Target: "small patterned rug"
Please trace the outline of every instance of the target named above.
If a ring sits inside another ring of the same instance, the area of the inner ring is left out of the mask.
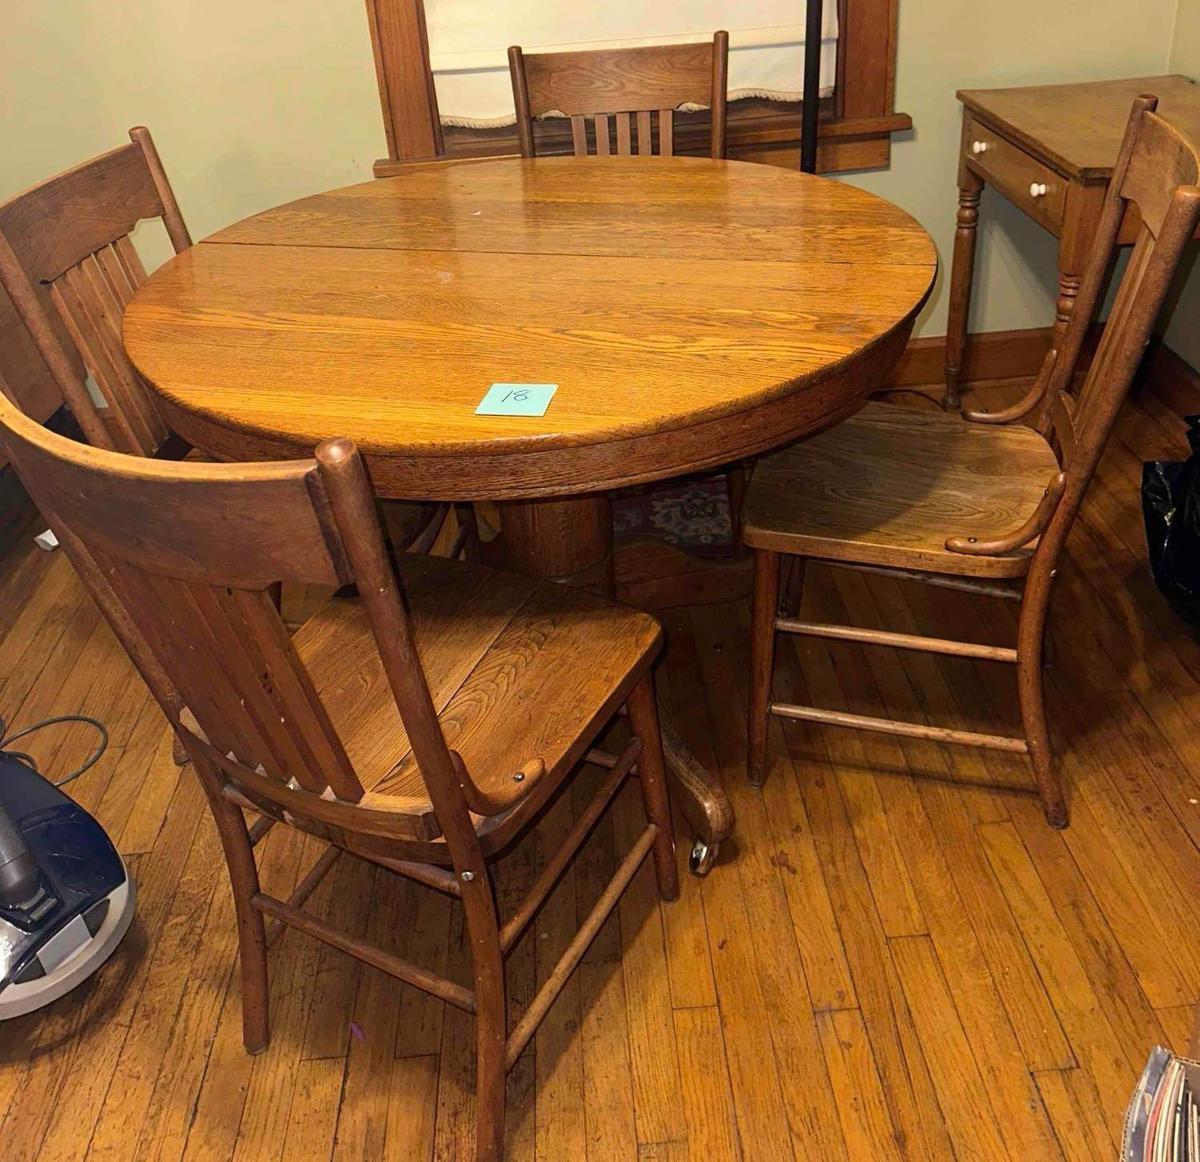
[[[619,494],[613,501],[614,535],[619,539],[646,537],[662,540],[695,557],[711,559],[732,559],[738,555],[733,543],[725,482],[722,476],[647,486]]]

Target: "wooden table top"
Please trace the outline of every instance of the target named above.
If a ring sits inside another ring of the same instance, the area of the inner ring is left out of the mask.
[[[1181,74],[1082,83],[959,91],[959,100],[988,123],[1069,178],[1108,181],[1117,156],[1133,99],[1142,93],[1159,97],[1158,112],[1193,140],[1200,143],[1200,86]]]
[[[518,159],[415,167],[410,173],[309,197],[240,222],[175,257],[151,277],[125,312],[124,339],[134,363],[160,395],[172,427],[201,448],[234,459],[306,455],[323,438],[348,434],[363,449],[382,495],[446,499],[566,495],[717,465],[782,444],[853,411],[898,357],[936,271],[936,254],[925,229],[896,206],[852,186],[765,166],[704,159]],[[542,418],[479,417],[473,411],[491,383],[556,383],[559,390]]]

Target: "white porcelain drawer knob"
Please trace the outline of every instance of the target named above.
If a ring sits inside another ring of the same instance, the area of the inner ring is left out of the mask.
[[[1047,191],[1047,187],[1045,183],[1039,183],[1035,182],[1030,185],[1029,190],[1031,197],[1040,197],[1045,195]]]
[[[988,150],[989,146],[987,142],[978,140],[973,142],[972,141],[971,149],[973,154],[980,155],[984,153]]]

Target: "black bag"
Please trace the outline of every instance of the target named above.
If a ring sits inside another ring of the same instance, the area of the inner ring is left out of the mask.
[[[1193,454],[1184,462],[1148,462],[1143,465],[1142,495],[1144,520],[1151,564],[1157,585],[1174,609],[1188,621],[1200,626],[1200,414],[1184,417],[1189,426],[1188,439]]]

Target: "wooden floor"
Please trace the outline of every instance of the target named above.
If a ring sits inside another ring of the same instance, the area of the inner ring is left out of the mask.
[[[739,814],[738,841],[705,882],[688,879],[680,902],[660,909],[647,865],[509,1079],[510,1158],[580,1160],[1073,1159],[1113,1158],[1124,1108],[1147,1051],[1156,1041],[1182,1048],[1200,982],[1200,643],[1159,599],[1145,567],[1137,489],[1142,459],[1183,453],[1181,414],[1200,410],[1200,399],[1146,397],[1128,410],[1075,531],[1054,609],[1058,654],[1048,693],[1074,820],[1065,834],[1047,830],[1019,759],[789,723],[773,734],[771,775],[763,792],[747,789],[743,774],[747,609],[739,604],[668,613],[671,647],[659,688],[699,757],[719,766]],[[0,712],[16,725],[68,710],[100,715],[113,732],[109,754],[72,787],[116,839],[139,885],[138,920],[120,952],[92,984],[45,1011],[0,1028],[0,1154],[5,1160],[296,1159],[471,1159],[471,1020],[291,931],[272,953],[273,1042],[253,1060],[241,1051],[232,912],[216,838],[192,775],[173,766],[164,724],[64,560],[21,547],[0,566]],[[784,646],[778,687],[858,712],[879,708],[970,728],[1016,719],[1011,672],[992,665],[799,642]],[[446,899],[344,858],[313,904],[415,960],[463,974],[462,917]],[[1013,612],[957,596],[813,567],[805,605],[814,614],[1011,643]],[[516,950],[510,965],[514,1016],[528,1000],[639,823],[639,807],[625,797]],[[572,815],[564,799],[505,863],[501,889],[510,906]],[[284,894],[314,855],[309,843],[277,828],[264,846],[266,890]],[[47,771],[64,773],[88,751],[89,735],[75,727],[30,745]]]

